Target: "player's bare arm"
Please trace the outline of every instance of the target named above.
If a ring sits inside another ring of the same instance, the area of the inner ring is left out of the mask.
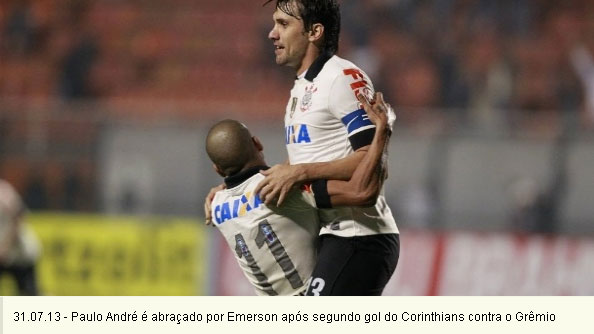
[[[374,205],[381,190],[387,169],[387,149],[391,132],[391,123],[395,120],[391,116],[393,112],[390,107],[383,99],[382,93],[377,92],[375,96],[374,103],[369,102],[365,96],[359,94],[358,98],[365,110],[370,120],[376,127],[374,138],[369,148],[367,153],[358,165],[349,181],[329,180],[327,187],[328,193],[332,206],[370,206]]]
[[[304,182],[320,179],[330,179],[349,180],[357,166],[364,157],[369,146],[365,146],[345,158],[328,162],[317,163],[297,164],[293,165],[287,164],[278,164],[265,171],[260,172],[266,176],[259,184],[255,191],[266,204],[271,204],[278,198],[276,205],[280,206],[288,193],[293,187]]]
[[[368,168],[370,164],[374,163],[374,158],[381,159],[384,146],[383,138],[379,138],[380,153],[369,158],[367,157],[370,145],[361,148],[347,157],[335,161],[289,165],[277,165],[261,173],[266,176],[257,187],[255,191],[260,194],[260,198],[267,204],[271,204],[278,198],[276,205],[281,205],[291,188],[304,182],[323,179],[348,181],[352,179],[357,168],[367,158],[367,162],[364,168]],[[374,190],[369,198],[368,193],[362,193],[360,199],[354,198],[352,194],[344,194],[349,191],[363,191],[362,187],[373,190],[375,186],[368,183],[375,183],[377,174],[373,173],[371,180],[367,174],[367,180],[363,177],[348,184],[344,182],[335,188],[336,203],[332,202],[333,205],[368,205],[370,201],[374,203],[377,195],[373,196]],[[358,97],[372,122],[377,126],[376,122],[391,132],[391,126],[395,119],[395,115],[389,105],[385,103],[382,93],[377,92],[373,101],[369,101],[364,97]],[[387,170],[382,167],[382,182]],[[378,185],[377,192],[381,188],[381,184]],[[364,173],[360,170],[359,174]]]

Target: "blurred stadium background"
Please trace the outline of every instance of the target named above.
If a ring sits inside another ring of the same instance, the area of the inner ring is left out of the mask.
[[[31,211],[27,218],[44,246],[39,263],[40,290],[46,295],[207,295],[252,294],[215,229],[203,226],[202,198],[220,179],[213,171],[203,148],[205,132],[216,120],[229,117],[243,121],[262,139],[269,164],[286,160],[282,119],[293,73],[274,64],[271,44],[267,39],[273,6],[261,7],[263,1],[218,0],[1,0],[0,9],[0,177],[15,185]],[[339,54],[361,66],[396,109],[399,119],[391,144],[390,175],[384,190],[402,232],[402,254],[398,270],[384,294],[439,295],[594,295],[594,2],[587,0],[565,1],[543,0],[368,0],[342,1],[343,27]],[[0,295],[14,294],[14,285],[7,276],[0,279]]]

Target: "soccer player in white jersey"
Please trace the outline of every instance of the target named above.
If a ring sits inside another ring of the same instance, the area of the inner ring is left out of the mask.
[[[333,181],[318,180],[290,193],[281,207],[264,204],[253,190],[264,177],[259,171],[267,168],[263,157],[261,142],[242,124],[233,120],[220,121],[210,129],[206,142],[206,149],[216,171],[225,178],[226,189],[218,190],[211,204],[211,217],[233,251],[242,270],[259,295],[298,295],[304,293],[316,261],[316,247],[319,231],[318,215],[315,206],[326,200],[335,205],[363,205],[376,202],[384,179],[385,165],[384,156],[391,131],[386,112],[389,108],[379,96],[373,107],[361,97],[362,101],[371,118],[380,130],[376,132],[370,150],[349,181]]]
[[[21,198],[13,186],[4,180],[0,179],[0,278],[6,274],[13,276],[17,284],[18,291],[20,295],[38,295],[38,289],[36,275],[36,264],[40,254],[40,245],[38,240],[26,222],[25,218],[26,208]]]
[[[340,27],[339,4],[334,0],[277,0],[273,17],[274,25],[268,37],[272,40],[277,64],[292,67],[297,75],[286,109],[285,119],[286,143],[290,163],[275,166],[262,173],[266,176],[255,190],[265,203],[282,204],[286,195],[291,188],[303,182],[321,179],[338,180],[349,180],[356,167],[366,154],[373,137],[374,128],[356,97],[360,94],[371,97],[374,91],[371,81],[364,72],[352,63],[335,55],[337,50]],[[331,205],[321,205],[329,210],[320,211],[321,231],[319,257],[307,295],[380,295],[396,267],[399,255],[399,231],[383,195],[381,195],[371,207],[339,207],[330,209]]]

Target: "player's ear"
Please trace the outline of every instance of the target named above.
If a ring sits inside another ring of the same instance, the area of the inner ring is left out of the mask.
[[[309,41],[312,42],[320,41],[323,37],[324,31],[324,26],[320,23],[314,23],[312,26],[311,30],[309,32]]]
[[[252,139],[253,142],[255,147],[256,147],[259,152],[263,151],[263,146],[259,139],[255,136],[253,136]]]
[[[222,177],[226,177],[226,176],[220,168],[215,164],[212,164],[213,168],[217,173],[218,174]]]

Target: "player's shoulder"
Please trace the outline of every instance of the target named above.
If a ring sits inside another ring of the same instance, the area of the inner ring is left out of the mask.
[[[352,68],[360,69],[357,65],[350,61],[344,58],[334,55],[330,60],[333,65],[342,70]]]
[[[363,73],[365,72],[355,64],[348,60],[335,55],[328,60],[323,69],[321,73],[324,77],[330,77],[334,78],[338,76],[350,75],[347,73],[353,70]]]
[[[369,91],[373,91],[373,85],[368,75],[360,68],[351,61],[341,58],[335,55],[329,59],[320,74],[327,86],[331,88],[332,94],[343,93],[350,95],[352,90],[357,90],[365,86]]]
[[[222,189],[216,192],[217,196],[219,194],[229,196],[235,196],[251,191],[256,188],[260,181],[266,177],[260,173],[256,173],[250,177],[246,179],[242,182],[234,186]]]

